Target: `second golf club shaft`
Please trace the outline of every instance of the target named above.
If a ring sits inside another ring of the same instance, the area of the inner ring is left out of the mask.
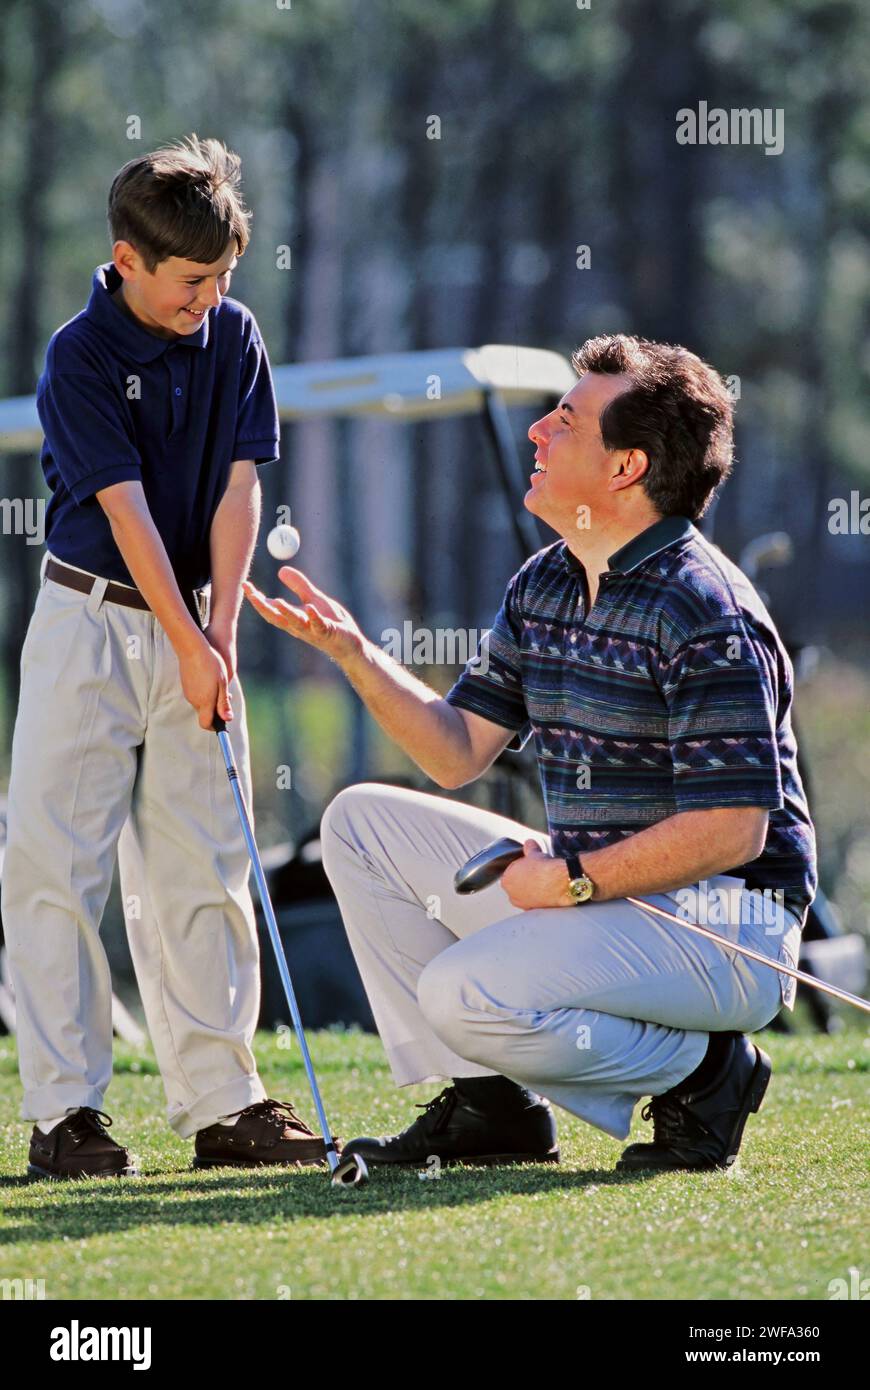
[[[677,924],[689,931],[713,941],[726,948],[755,961],[761,963],[806,985],[826,993],[865,1012],[870,1014],[870,1002],[860,997],[798,969],[774,960],[751,948],[734,942],[699,924],[684,919],[641,899],[627,896],[626,900],[636,906]]]

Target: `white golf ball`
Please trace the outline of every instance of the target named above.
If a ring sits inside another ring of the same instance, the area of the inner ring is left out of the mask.
[[[282,524],[273,528],[270,532],[267,539],[267,549],[271,556],[279,560],[288,560],[294,557],[298,551],[301,543],[299,531],[290,524]]]

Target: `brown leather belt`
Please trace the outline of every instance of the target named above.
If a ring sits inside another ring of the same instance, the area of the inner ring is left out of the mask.
[[[68,567],[50,557],[46,563],[45,574],[46,578],[79,592],[90,594],[96,581],[96,577]],[[145,611],[151,611],[150,606],[144,596],[139,590],[114,581],[108,581],[103,601],[115,603]],[[189,607],[193,603],[192,613],[197,614],[202,625],[204,618],[205,590],[198,590],[183,594]]]

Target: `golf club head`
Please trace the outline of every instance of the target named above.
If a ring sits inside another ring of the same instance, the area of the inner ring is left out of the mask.
[[[524,855],[523,844],[507,836],[493,842],[471,858],[457,871],[454,880],[455,891],[459,894],[467,894],[479,891],[498,879],[512,861]]]
[[[333,1170],[331,1178],[331,1185],[338,1187],[353,1187],[365,1184],[368,1180],[369,1176],[367,1167],[363,1159],[357,1155],[352,1155],[338,1162]]]

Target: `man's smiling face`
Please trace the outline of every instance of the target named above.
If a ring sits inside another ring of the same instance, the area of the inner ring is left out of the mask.
[[[609,485],[615,471],[616,457],[604,447],[599,423],[602,410],[611,400],[629,387],[631,381],[626,376],[586,372],[552,411],[532,424],[527,435],[536,446],[535,458],[543,471],[533,474],[524,501],[525,507],[562,535],[576,534],[578,506],[587,505],[591,510],[594,527],[597,508],[600,517],[609,512],[613,492]]]
[[[141,257],[128,242],[116,242],[113,250],[115,266],[123,276],[122,296],[124,306],[145,327],[161,337],[185,336],[198,331],[209,309],[218,308],[229,288],[232,271],[239,262],[234,239],[220,260],[208,265],[172,256],[158,264],[153,274],[147,271]]]

